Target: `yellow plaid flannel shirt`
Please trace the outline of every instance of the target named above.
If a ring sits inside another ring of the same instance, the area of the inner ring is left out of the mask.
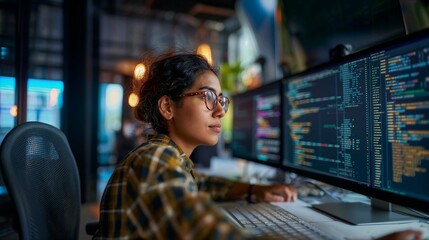
[[[167,135],[160,135],[153,138],[130,153],[116,168],[107,185],[102,198],[100,208],[100,227],[93,239],[247,239],[248,235],[244,233],[231,222],[227,218],[217,207],[212,200],[226,200],[226,195],[233,182],[222,178],[206,176],[192,171],[193,163]]]

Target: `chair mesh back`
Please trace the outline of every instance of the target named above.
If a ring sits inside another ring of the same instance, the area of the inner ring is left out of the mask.
[[[17,212],[19,219],[21,239],[78,239],[80,211],[80,185],[78,172],[74,158],[65,135],[58,129],[47,124],[36,122],[28,122],[14,128],[4,139],[1,149],[1,167],[6,185]]]

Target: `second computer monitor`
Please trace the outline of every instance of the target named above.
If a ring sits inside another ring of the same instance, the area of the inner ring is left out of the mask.
[[[281,136],[281,86],[280,81],[277,81],[233,96],[232,100],[233,112],[233,129],[231,145],[232,156],[275,166],[280,166],[282,157]]]

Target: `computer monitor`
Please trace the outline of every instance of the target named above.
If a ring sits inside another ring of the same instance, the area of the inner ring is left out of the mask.
[[[277,167],[280,167],[282,157],[281,134],[281,85],[280,81],[276,81],[245,92],[238,94],[232,96],[233,118],[231,148],[232,156]]]
[[[429,113],[429,31],[425,30],[366,50],[346,57],[339,61],[325,64],[296,75],[283,79],[283,117],[283,145],[284,157],[282,162],[285,169],[366,195],[370,197],[424,211],[429,213]],[[327,204],[313,207],[355,224],[379,222],[403,219],[391,212],[382,212],[380,216],[374,213],[374,208],[363,210],[361,204]]]

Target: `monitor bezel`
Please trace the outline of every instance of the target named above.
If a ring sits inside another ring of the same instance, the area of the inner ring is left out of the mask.
[[[299,175],[317,180],[367,196],[371,198],[377,198],[391,203],[416,209],[426,212],[429,212],[429,201],[411,196],[407,196],[381,189],[375,188],[369,184],[365,184],[353,181],[343,178],[311,171],[296,167],[292,165],[285,165],[285,160],[286,154],[283,154],[283,158],[281,167],[283,170],[293,172]],[[283,111],[285,108],[285,86],[289,81],[298,77],[315,73],[336,65],[342,64],[349,61],[354,60],[372,53],[376,53],[385,50],[393,49],[405,44],[409,44],[421,40],[427,39],[429,48],[429,29],[426,29],[401,37],[395,39],[378,45],[349,55],[337,60],[319,65],[302,72],[285,77],[280,80],[282,84],[282,101]],[[286,152],[286,146],[284,134],[282,140],[283,152]],[[283,120],[286,120],[284,112],[283,115]],[[284,128],[281,132],[285,132]]]

